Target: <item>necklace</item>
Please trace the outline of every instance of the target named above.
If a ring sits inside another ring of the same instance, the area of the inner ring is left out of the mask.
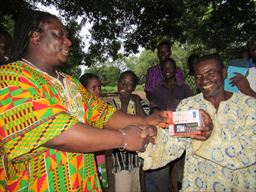
[[[21,60],[25,62],[27,64],[35,68],[39,71],[50,76],[58,79],[59,81],[60,79],[60,74],[56,68],[55,72],[57,75],[57,77],[55,77],[44,71],[43,71],[36,66],[34,64],[23,58]]]

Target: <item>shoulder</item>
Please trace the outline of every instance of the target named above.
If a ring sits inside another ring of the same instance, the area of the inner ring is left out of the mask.
[[[17,62],[8,63],[10,64],[1,65],[0,67],[0,71],[1,75],[3,73],[21,73],[25,70],[24,66],[21,61],[15,61]]]
[[[255,107],[256,105],[256,99],[252,97],[246,95],[242,93],[238,92],[239,93],[233,93],[232,99],[231,97],[233,103],[239,105],[237,106],[243,107],[243,105],[248,105],[246,106],[251,107],[255,109],[256,109]]]
[[[204,104],[204,100],[202,94],[203,93],[200,93],[194,96],[191,96],[181,100],[178,106],[178,108],[186,108],[186,110],[192,108],[197,108]]]
[[[154,66],[148,68],[147,72],[149,73],[161,70],[160,65],[158,64]]]
[[[20,85],[29,87],[35,82],[39,81],[39,78],[37,78],[37,74],[32,72],[35,71],[29,68],[29,67],[21,61],[17,61],[12,63],[11,63],[0,66],[1,86],[2,87],[11,86],[11,85],[15,86]]]

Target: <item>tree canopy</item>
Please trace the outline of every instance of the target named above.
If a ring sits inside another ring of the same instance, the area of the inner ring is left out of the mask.
[[[85,1],[81,0],[12,0],[1,2],[0,15],[0,22],[4,23],[6,14],[14,18],[19,16],[19,11],[25,8],[32,8],[39,2],[46,6],[53,5],[57,8],[70,27],[71,34],[78,39],[72,44],[76,46],[72,52],[76,60],[71,60],[79,65],[83,61],[88,67],[96,60],[103,60],[110,57],[116,59],[120,56],[119,51],[123,50],[125,55],[138,52],[139,47],[153,50],[161,39],[167,39],[171,42],[179,41],[181,45],[193,44],[208,49],[214,49],[220,53],[228,55],[230,50],[245,44],[250,36],[255,33],[256,23],[256,17],[255,0],[156,0],[89,0]],[[87,53],[83,53],[81,38],[75,35],[86,22],[92,23],[90,44]],[[82,22],[74,24],[78,17],[82,18]]]

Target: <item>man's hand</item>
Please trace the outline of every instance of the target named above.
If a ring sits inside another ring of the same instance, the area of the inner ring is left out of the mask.
[[[230,82],[231,86],[237,86],[238,88],[243,94],[256,98],[256,92],[251,88],[247,78],[241,74],[236,72],[235,71],[235,76],[231,78],[230,77]]]
[[[148,125],[159,126],[165,128],[169,125],[171,121],[170,120],[170,113],[172,112],[168,111],[158,111],[160,112],[156,112],[144,118],[145,120],[145,124]]]
[[[245,94],[247,93],[249,89],[251,89],[248,81],[246,77],[239,73],[235,72],[235,74],[234,72],[235,76],[231,78],[230,77],[230,82],[231,86],[237,86],[241,92]]]
[[[213,129],[213,125],[212,120],[208,113],[205,111],[201,109],[200,110],[200,114],[203,121],[203,126],[199,127],[198,130],[199,131],[201,132],[198,134],[194,134],[190,136],[192,139],[203,140],[203,141],[209,138],[211,134]]]
[[[142,152],[145,151],[145,148],[149,142],[149,137],[152,137],[156,135],[156,129],[151,127],[146,126],[142,126],[130,125],[119,131],[122,133],[123,139],[123,148],[130,151],[138,151]]]
[[[147,138],[150,143],[155,144],[155,138],[157,134],[157,128],[155,126],[149,125],[145,125],[147,126],[140,126],[140,127],[142,130],[142,135],[141,133],[142,138]],[[144,147],[146,147],[145,145]]]

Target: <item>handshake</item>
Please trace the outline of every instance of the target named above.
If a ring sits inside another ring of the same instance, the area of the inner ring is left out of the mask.
[[[148,116],[143,118],[142,125],[130,125],[122,129],[119,129],[120,133],[122,136],[122,146],[120,146],[120,150],[126,150],[143,152],[148,144],[150,142],[154,144],[157,133],[157,128],[165,128],[172,124],[173,124],[173,112],[167,111],[162,111]],[[182,137],[188,137],[199,140],[206,140],[211,134],[213,127],[212,121],[208,113],[203,110],[199,110],[200,116],[202,121],[200,125],[197,127],[195,132],[190,133],[186,134],[182,134]]]

